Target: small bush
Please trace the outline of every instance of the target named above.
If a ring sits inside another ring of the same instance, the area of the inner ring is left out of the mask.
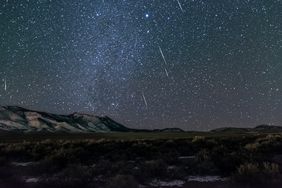
[[[279,165],[274,163],[264,162],[263,165],[263,172],[267,175],[271,177],[276,176],[278,173],[279,175]]]
[[[138,182],[136,180],[133,176],[129,175],[116,175],[115,177],[111,178],[106,187],[109,188],[138,188],[139,186]]]
[[[256,143],[252,143],[245,145],[245,147],[244,148],[249,151],[251,152],[255,152],[259,149],[260,145],[259,143],[255,142]]]
[[[279,173],[279,167],[277,164],[273,163],[264,162],[261,166],[257,163],[247,163],[243,164],[238,167],[237,172],[233,177],[235,181],[242,183],[252,184],[263,183],[269,183],[274,182],[277,177]]]
[[[200,143],[205,142],[206,138],[203,136],[194,136],[193,141],[192,139],[192,143]]]
[[[200,162],[206,161],[210,159],[209,152],[207,149],[202,149],[204,150],[201,150],[197,153],[196,158],[197,161]]]
[[[259,168],[258,164],[246,163],[247,164],[240,165],[238,169],[238,173],[239,175],[250,176],[254,175],[259,172]]]
[[[140,170],[138,174],[136,174],[139,181],[143,182],[154,178],[165,178],[167,175],[167,164],[162,160],[153,160],[149,161],[146,161],[141,163],[140,166]]]

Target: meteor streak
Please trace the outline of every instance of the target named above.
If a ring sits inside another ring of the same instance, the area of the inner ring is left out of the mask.
[[[146,107],[147,109],[148,105],[146,98],[144,94],[144,92],[142,92],[142,96]]]
[[[179,6],[182,12],[184,12],[183,8],[179,0],[177,0]]]
[[[160,46],[159,45],[159,50],[163,59],[165,64],[167,64],[167,62],[164,55],[162,50]]]

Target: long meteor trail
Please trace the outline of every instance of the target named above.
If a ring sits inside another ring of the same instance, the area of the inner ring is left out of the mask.
[[[148,108],[148,104],[146,98],[144,94],[144,92],[142,92],[142,95],[146,108]]]
[[[169,76],[168,72],[166,68],[164,68],[165,72],[167,77],[169,78]]]
[[[167,62],[162,50],[160,46],[159,45],[159,50],[163,59],[165,64],[167,64]]]
[[[179,6],[182,12],[184,12],[183,8],[179,0],[177,0]]]
[[[4,90],[7,91],[7,82],[5,78],[4,81]]]

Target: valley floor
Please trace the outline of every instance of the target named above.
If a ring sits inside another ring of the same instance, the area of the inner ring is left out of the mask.
[[[191,133],[123,133],[69,134],[2,134],[0,145],[0,187],[82,187],[129,188],[171,187],[216,188],[282,187],[282,135],[278,133],[210,133],[189,132]]]

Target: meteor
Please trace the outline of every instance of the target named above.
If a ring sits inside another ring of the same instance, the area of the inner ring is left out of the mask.
[[[183,8],[179,0],[177,0],[179,6],[182,12],[184,12]]]
[[[142,97],[144,101],[146,108],[148,108],[148,104],[146,98],[144,94],[144,92],[142,92]]]
[[[162,50],[160,46],[159,45],[159,50],[163,59],[165,64],[167,64],[167,62],[164,55]]]
[[[5,78],[4,81],[4,90],[7,91],[7,82]]]

